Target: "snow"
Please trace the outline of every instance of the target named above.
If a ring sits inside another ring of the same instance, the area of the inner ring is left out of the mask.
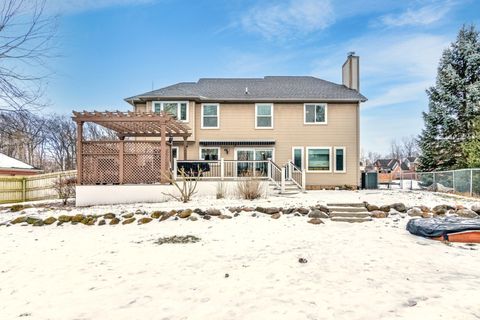
[[[2,319],[13,319],[23,314],[32,319],[334,319],[478,319],[480,312],[478,305],[480,278],[479,246],[451,245],[410,235],[404,228],[408,219],[398,215],[361,224],[337,223],[326,219],[324,225],[310,225],[305,217],[286,215],[275,221],[263,213],[253,218],[250,213],[242,212],[239,216],[229,220],[217,219],[192,221],[182,220],[154,221],[145,225],[90,226],[70,225],[37,227],[23,226],[0,227],[0,313]],[[373,190],[369,191],[312,191],[289,198],[277,197],[250,202],[228,199],[217,200],[203,197],[189,204],[175,202],[75,208],[68,212],[38,208],[26,209],[27,213],[46,217],[52,215],[82,213],[131,212],[139,208],[149,211],[162,209],[224,207],[231,205],[293,206],[332,202],[351,202],[368,201],[377,205],[403,202],[407,205],[422,204],[429,206],[446,203],[470,206],[476,200],[425,192]],[[189,244],[154,244],[159,237],[190,234],[201,238],[200,242]],[[18,214],[4,211],[0,215],[4,220]],[[308,263],[298,263],[299,258],[306,258]]]
[[[0,153],[0,168],[4,168],[21,169],[35,169],[32,166],[25,163],[21,161],[8,156],[2,153]]]

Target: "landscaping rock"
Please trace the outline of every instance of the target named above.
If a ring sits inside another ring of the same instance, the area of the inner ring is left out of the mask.
[[[44,221],[40,219],[38,220],[32,224],[34,225],[32,226],[42,226],[44,225]]]
[[[80,222],[85,225],[90,226],[94,225],[96,222],[96,218],[92,216],[87,216],[89,217],[86,217]]]
[[[66,215],[61,215],[58,217],[58,221],[63,223],[66,222],[70,222],[72,220],[72,216]]]
[[[432,208],[432,212],[436,215],[444,215],[450,210],[455,210],[455,208],[451,206],[447,205],[438,205]]]
[[[248,212],[252,212],[255,211],[255,208],[251,207],[244,207],[243,206],[242,211]]]
[[[72,222],[78,223],[82,221],[85,217],[83,214],[78,214],[74,216],[71,219]]]
[[[43,222],[44,224],[49,225],[50,225],[57,221],[57,219],[53,217],[50,217],[46,218]]]
[[[98,225],[101,226],[106,225],[106,221],[107,220],[103,219],[99,221]]]
[[[424,218],[432,218],[433,216],[433,214],[429,212],[422,212],[422,213],[421,217]]]
[[[187,218],[192,215],[192,210],[188,209],[187,209],[185,210],[184,210],[178,213],[177,216],[181,218]]]
[[[472,205],[471,210],[477,213],[478,214],[480,214],[480,203],[475,203],[477,204]]]
[[[391,205],[390,206],[390,207],[398,211],[399,212],[403,213],[407,211],[406,208],[406,206],[402,203],[395,203]]]
[[[32,217],[27,217],[26,220],[27,223],[32,225],[39,221],[42,221],[43,224],[43,222],[40,218]]]
[[[158,219],[165,213],[162,211],[155,211],[149,216],[152,216],[150,217],[154,219]]]
[[[293,208],[286,208],[282,210],[282,213],[285,214],[289,214],[293,213],[295,209]]]
[[[13,205],[10,207],[10,211],[13,212],[17,212],[22,210],[26,208],[24,205]]]
[[[216,216],[220,219],[232,219],[232,216],[228,215],[220,214],[222,215]]]
[[[222,214],[220,210],[212,208],[211,208],[207,210],[206,209],[206,214],[210,215],[211,216],[220,216]]]
[[[456,211],[456,214],[461,217],[468,218],[478,218],[479,216],[475,211],[465,208],[464,209],[460,209]]]
[[[134,214],[132,213],[128,213],[121,216],[126,219],[130,219],[130,218],[134,217]]]
[[[197,214],[203,216],[201,215],[205,215],[205,212],[202,210],[198,208],[194,209],[193,212]]]
[[[370,204],[368,204],[367,202],[366,207],[367,211],[371,212],[372,211],[376,211],[381,209],[376,205]]]
[[[430,208],[426,206],[422,205],[416,206],[418,208],[423,212],[426,213],[430,212]]]
[[[146,224],[152,221],[154,219],[147,217],[143,217],[138,220],[138,224]]]
[[[105,220],[106,219],[112,219],[116,217],[117,216],[113,213],[108,213],[103,216]]]
[[[189,219],[187,220],[192,221],[196,221],[199,219],[195,216],[191,216],[187,218]]]
[[[273,219],[279,219],[281,216],[282,215],[278,212],[271,215],[272,220]]]
[[[272,215],[271,214],[279,213],[280,211],[281,210],[277,207],[268,207],[270,208],[266,208],[264,213]]]
[[[235,212],[233,216],[236,217],[240,215],[240,214],[236,212],[236,214]]]
[[[12,220],[11,223],[14,224],[23,223],[27,221],[27,217],[25,216],[21,216],[19,217],[18,217]]]
[[[266,211],[266,209],[262,207],[257,207],[256,206],[255,211],[262,213],[265,213]]]
[[[409,216],[414,217],[418,216],[419,217],[423,215],[424,214],[422,210],[421,209],[417,207],[414,207],[410,209],[407,212],[407,213]]]
[[[160,221],[162,221],[166,220],[171,217],[175,215],[176,214],[178,213],[174,210],[170,210],[172,211],[166,212],[161,216]]]
[[[317,209],[313,209],[308,215],[309,218],[329,218],[328,214],[327,214],[324,212]]]
[[[121,219],[116,218],[112,218],[114,219],[111,219],[109,225],[115,225],[119,224],[120,220]]]
[[[298,208],[297,207],[296,212],[297,212],[303,215],[305,215],[309,213],[310,211],[310,209],[302,207]]]
[[[211,218],[211,216],[207,214],[203,215],[202,218],[206,220],[210,220]]]
[[[308,220],[308,223],[318,225],[318,224],[322,224],[324,223],[321,219],[315,218],[311,218],[313,219]]]
[[[130,217],[132,218],[129,218],[123,221],[122,224],[124,225],[133,223],[136,219],[135,217]]]
[[[389,214],[387,212],[380,210],[375,210],[370,212],[372,218],[387,218]]]
[[[380,209],[378,210],[383,211],[387,213],[390,212],[391,207],[388,205],[383,205],[378,208]]]
[[[138,209],[135,211],[136,216],[137,215],[146,215],[146,212],[142,210]]]

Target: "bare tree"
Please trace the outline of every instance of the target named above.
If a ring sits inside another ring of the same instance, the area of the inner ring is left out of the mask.
[[[69,117],[65,116],[54,115],[47,121],[48,133],[48,146],[50,154],[55,163],[57,168],[63,171],[75,169],[76,165],[76,127],[73,121]]]
[[[404,157],[402,145],[396,140],[398,139],[392,139],[390,145],[390,152],[389,157],[397,160],[402,161],[403,157]]]
[[[57,18],[45,14],[45,0],[2,0],[0,6],[0,111],[9,111],[30,110],[41,107],[45,104],[41,100],[43,93],[44,80],[47,76],[46,58],[52,57],[52,40],[55,34]]]
[[[404,137],[401,139],[403,156],[406,157],[416,157],[419,155],[419,151],[418,144],[416,137],[412,135],[413,136]]]

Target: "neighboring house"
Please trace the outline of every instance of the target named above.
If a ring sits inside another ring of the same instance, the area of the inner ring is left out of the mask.
[[[0,152],[0,176],[22,176],[33,175],[37,174],[41,172],[41,170],[36,168],[21,161],[8,156]]]
[[[400,173],[401,171],[401,165],[399,160],[395,159],[379,159],[375,161],[374,165],[378,172],[381,173]]]
[[[418,167],[418,157],[408,157],[406,158],[405,158],[401,165],[402,170],[405,171],[412,172],[416,172]]]
[[[342,67],[342,84],[337,84],[310,76],[267,76],[263,78],[203,78],[195,82],[183,82],[125,99],[136,112],[156,113],[166,111],[191,128],[192,135],[187,139],[187,159],[179,149],[184,145],[181,138],[173,138],[172,157],[179,160],[217,160],[222,158],[226,160],[263,160],[270,159],[282,167],[290,160],[306,171],[306,187],[350,185],[355,187],[359,185],[359,133],[360,103],[366,101],[366,97],[359,93],[359,57],[350,54]],[[158,137],[143,137],[136,140],[158,140]]]

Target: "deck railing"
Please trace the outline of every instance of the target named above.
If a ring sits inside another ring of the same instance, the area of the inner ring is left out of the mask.
[[[303,170],[299,168],[291,161],[290,160],[287,164],[287,171],[288,179],[291,181],[304,191],[305,191],[306,185],[306,179],[305,170]]]
[[[172,171],[174,179],[177,179],[182,169],[183,169],[186,175],[193,176],[199,175],[202,179],[223,180],[234,179],[248,177],[263,179],[269,179],[268,171],[269,161],[243,160],[224,160],[223,158],[219,160],[178,160],[174,159]]]

